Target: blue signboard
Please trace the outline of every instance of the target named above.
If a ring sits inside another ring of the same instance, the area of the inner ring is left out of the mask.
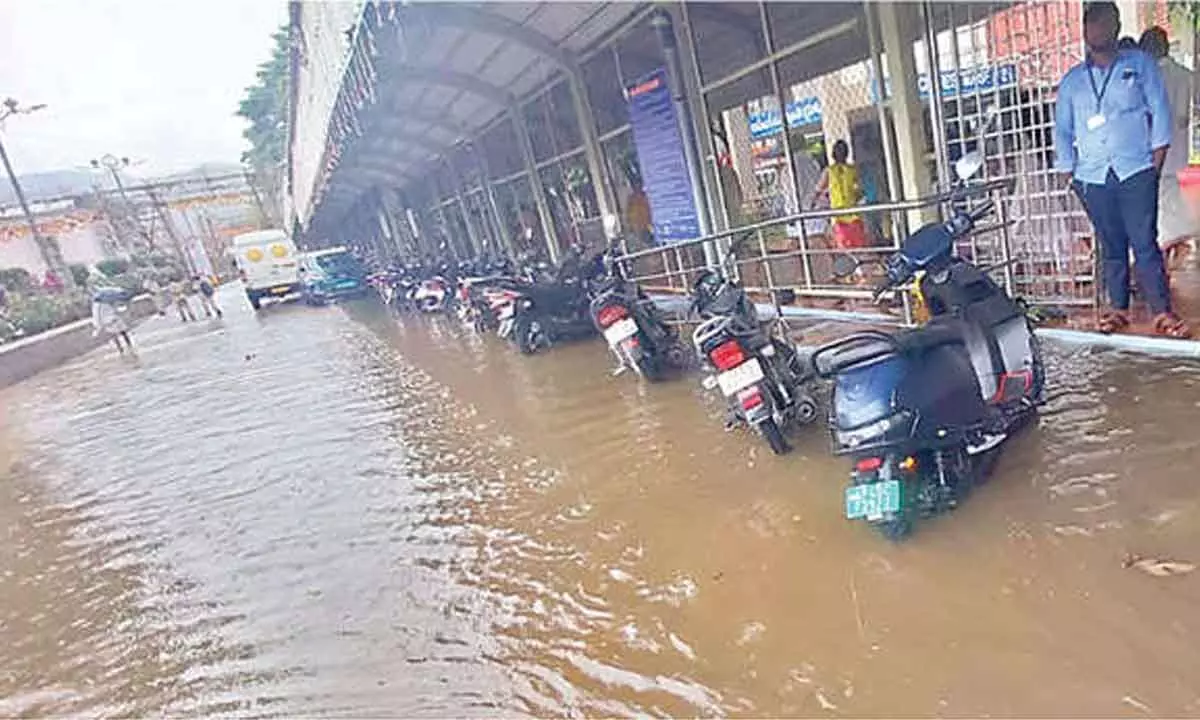
[[[971,94],[991,91],[997,89],[1016,86],[1018,81],[1017,67],[1013,63],[999,66],[983,66],[974,68],[940,71],[943,98],[951,98],[963,94]],[[923,99],[927,99],[929,95],[930,76],[922,73],[918,78],[918,94]],[[876,85],[872,79],[871,84],[871,102],[877,102]],[[891,97],[891,82],[890,78],[884,83],[887,96]]]
[[[630,124],[643,180],[643,187],[650,205],[654,235],[657,242],[666,243],[697,238],[701,234],[697,209],[693,198],[691,180],[684,153],[683,144],[665,70],[658,69],[627,88]]]
[[[820,123],[822,119],[822,108],[819,98],[814,96],[792,101],[787,104],[787,119],[789,127],[801,127],[811,124]],[[759,139],[779,133],[782,128],[779,111],[771,109],[749,114],[748,119],[752,139]]]
[[[942,97],[954,97],[960,94],[971,94],[993,90],[999,88],[1015,86],[1017,82],[1017,67],[1012,64],[997,66],[985,66],[974,68],[944,71],[939,72],[942,88]],[[918,80],[918,91],[921,98],[928,98],[930,79],[929,74],[921,74]]]

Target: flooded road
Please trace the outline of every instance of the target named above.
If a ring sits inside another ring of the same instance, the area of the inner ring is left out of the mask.
[[[396,320],[368,306],[344,308],[273,307],[259,319],[237,306],[223,323],[186,326],[158,318],[139,328],[140,360],[120,360],[107,349],[0,393],[0,515],[7,530],[0,552],[0,714],[338,716],[717,715],[889,716],[904,715],[1194,715],[1200,712],[1200,572],[1159,578],[1122,565],[1127,554],[1200,563],[1200,487],[1195,426],[1200,419],[1200,365],[1060,349],[1050,352],[1051,401],[1039,425],[1009,445],[993,479],[954,514],[922,525],[910,542],[896,547],[840,517],[845,462],[831,458],[819,430],[800,437],[793,455],[775,458],[753,437],[722,432],[719,409],[693,379],[651,387],[611,376],[603,347],[585,343],[529,359],[445,321]]]

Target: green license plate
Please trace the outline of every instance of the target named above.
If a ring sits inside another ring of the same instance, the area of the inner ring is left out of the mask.
[[[847,519],[865,518],[869,520],[879,520],[886,514],[899,512],[901,507],[901,482],[897,480],[849,486],[845,492],[845,509]]]

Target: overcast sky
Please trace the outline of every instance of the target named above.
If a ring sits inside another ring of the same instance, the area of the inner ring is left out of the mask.
[[[269,56],[271,32],[286,21],[286,4],[277,0],[0,0],[0,98],[12,96],[26,104],[47,103],[47,110],[9,119],[2,130],[6,146],[18,173],[76,168],[107,152],[145,162],[135,170],[140,175],[182,170],[204,162],[236,162],[246,146],[241,134],[246,124],[233,114],[246,86],[254,81],[255,69]]]

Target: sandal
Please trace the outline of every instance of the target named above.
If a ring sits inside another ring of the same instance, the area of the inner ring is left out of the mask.
[[[1111,334],[1124,329],[1129,326],[1129,320],[1123,312],[1113,310],[1101,314],[1098,321],[1097,326],[1098,331],[1103,334]]]
[[[1169,312],[1159,314],[1154,321],[1154,327],[1156,334],[1175,339],[1189,339],[1192,335],[1191,329],[1183,320],[1173,313]]]

